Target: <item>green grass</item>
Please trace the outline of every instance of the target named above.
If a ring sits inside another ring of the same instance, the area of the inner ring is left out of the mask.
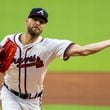
[[[43,105],[43,110],[110,110],[110,106],[88,106],[78,105],[80,106],[76,105],[45,105],[44,107]]]
[[[110,110],[110,107],[108,106],[84,106],[78,105],[80,106],[74,105],[44,105],[43,108],[43,110]],[[1,108],[0,110],[2,110]]]
[[[76,105],[44,105],[43,108],[43,110],[110,110],[110,106],[90,106],[78,105],[80,106]],[[1,108],[0,110],[2,110]]]
[[[88,106],[84,105],[57,105],[59,104],[55,105],[56,104],[52,105],[44,105],[42,110],[110,110],[110,106],[90,106],[86,105]],[[0,110],[2,110],[1,108]]]
[[[1,25],[0,32],[0,39],[2,39],[5,35],[18,32],[22,32],[25,31],[25,25],[24,27],[26,16],[27,18],[28,13],[32,7],[42,7],[46,9],[49,13],[49,22],[46,27],[44,33],[43,32],[44,37],[56,38],[61,39],[67,39],[82,45],[95,42],[101,41],[106,39],[110,39],[110,12],[109,14],[110,6],[110,0],[58,0],[17,0],[19,1],[13,0],[1,0],[0,3],[0,16],[1,14],[0,21],[0,27]],[[110,60],[109,62],[110,56],[110,49],[109,49],[104,50],[104,51],[94,55],[86,57],[83,57],[71,58],[71,60],[65,63],[59,59],[55,61],[49,66],[49,70],[54,71],[83,71],[110,71],[110,67],[107,65],[110,65]]]

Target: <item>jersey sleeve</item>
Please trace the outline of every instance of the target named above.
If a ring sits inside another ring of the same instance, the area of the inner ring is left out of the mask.
[[[0,43],[1,46],[3,46],[7,40],[8,38],[12,39],[12,36],[15,34],[11,35],[8,35],[3,38]]]
[[[7,40],[7,36],[1,40],[0,45],[3,46]]]
[[[55,51],[56,57],[60,57],[61,59],[66,60],[70,58],[64,54],[66,53],[66,52],[70,46],[70,45],[74,44],[70,41],[66,40],[60,40],[58,44],[56,46],[56,50]]]
[[[46,42],[48,42],[47,46],[48,45],[49,50],[51,54],[51,57],[54,59],[58,57],[59,57],[64,60],[66,60],[70,57],[66,56],[65,55],[65,54],[67,50],[70,46],[70,45],[75,44],[68,40],[64,40],[52,39],[48,39],[50,40]]]

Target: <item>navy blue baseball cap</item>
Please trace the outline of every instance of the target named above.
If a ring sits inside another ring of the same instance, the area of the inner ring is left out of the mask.
[[[33,8],[30,13],[29,12],[28,18],[38,17],[42,17],[40,18],[44,19],[45,23],[49,22],[48,21],[48,13],[46,12],[47,11],[42,8]]]

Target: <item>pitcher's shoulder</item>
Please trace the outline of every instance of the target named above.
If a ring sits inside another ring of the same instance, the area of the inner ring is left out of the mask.
[[[48,38],[43,38],[42,42],[43,41],[45,43],[56,43],[67,42],[71,42],[71,41],[64,39],[60,39]]]
[[[15,36],[18,36],[22,33],[12,33],[14,34],[9,34],[4,37],[7,38],[13,39]]]

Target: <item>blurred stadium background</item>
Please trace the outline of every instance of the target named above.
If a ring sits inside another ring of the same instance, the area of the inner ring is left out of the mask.
[[[20,1],[12,0],[0,0],[0,27],[1,25],[0,32],[0,39],[1,39],[8,34],[16,33],[25,31],[25,20],[31,8],[36,7],[40,7],[44,8],[48,11],[49,15],[49,21],[45,29],[44,33],[41,34],[45,37],[63,39],[67,39],[72,41],[81,45],[83,45],[108,39],[110,39],[110,12],[109,14],[110,6],[110,1],[108,0],[18,0]],[[62,71],[74,73],[74,72],[78,72],[82,73],[87,72],[95,72],[99,73],[99,74],[103,72],[109,74],[110,72],[110,66],[109,68],[110,62],[109,63],[110,53],[110,49],[108,48],[99,53],[85,57],[71,58],[69,61],[65,62],[60,59],[55,60],[49,67],[49,71],[58,71],[62,72]],[[64,108],[74,110],[94,110],[109,110],[110,108],[109,106],[81,106],[77,106],[73,104],[74,105],[64,107],[55,105],[46,105],[44,106],[44,110],[57,109],[61,110],[65,110]]]

